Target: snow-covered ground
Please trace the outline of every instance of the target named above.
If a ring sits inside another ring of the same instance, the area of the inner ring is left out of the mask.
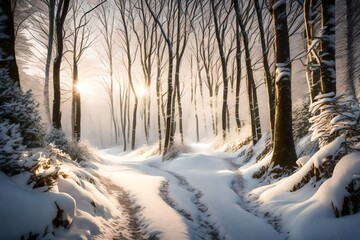
[[[104,175],[133,195],[136,202],[142,209],[141,213],[147,224],[148,234],[157,234],[162,239],[240,239],[277,239],[282,238],[265,220],[257,217],[244,210],[240,204],[241,200],[237,192],[232,189],[232,182],[238,177],[230,161],[234,159],[236,155],[210,151],[210,147],[202,145],[193,145],[194,153],[182,154],[173,160],[164,162],[160,156],[146,158],[141,155],[132,154],[124,155],[115,153],[116,149],[101,150],[100,156],[103,161],[102,167]]]
[[[45,176],[56,170],[59,176],[51,190],[44,193],[44,187],[32,189],[34,184],[28,184],[29,174],[24,173],[10,177],[0,172],[0,239],[37,239],[83,239],[251,239],[357,239],[360,234],[360,213],[337,218],[334,213],[334,208],[341,209],[344,197],[348,195],[347,189],[349,182],[360,177],[360,153],[352,153],[342,158],[338,163],[331,178],[319,182],[309,181],[295,191],[291,190],[310,171],[312,165],[318,165],[339,149],[345,138],[340,137],[311,156],[301,158],[298,162],[301,167],[293,174],[278,181],[273,179],[254,179],[253,174],[269,161],[271,153],[265,154],[260,162],[256,159],[266,146],[266,136],[253,148],[248,143],[233,153],[215,150],[213,144],[192,144],[188,149],[188,153],[183,153],[168,161],[163,161],[161,156],[152,156],[155,151],[150,147],[143,147],[135,151],[123,153],[120,147],[97,151],[98,158],[78,163],[74,162],[65,155],[53,150],[45,149],[36,150],[21,158],[25,165],[32,160],[40,159],[52,161],[49,166],[39,170],[39,176]]]

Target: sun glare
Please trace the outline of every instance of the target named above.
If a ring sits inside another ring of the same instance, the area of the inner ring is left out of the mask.
[[[147,88],[146,88],[142,86],[138,87],[136,91],[139,97],[142,97],[146,95],[148,91]]]
[[[77,91],[79,91],[82,95],[91,94],[93,91],[93,86],[89,84],[82,82],[78,82],[76,86]]]

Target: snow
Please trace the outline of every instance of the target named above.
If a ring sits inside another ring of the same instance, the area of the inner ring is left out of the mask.
[[[100,183],[96,184],[97,178],[72,160],[67,156],[51,148],[43,148],[24,153],[17,165],[34,169],[34,163],[39,163],[35,172],[37,178],[49,176],[54,173],[60,174],[51,188],[45,187],[34,188],[35,180],[31,184],[32,174],[26,171],[11,177],[7,176],[2,172],[0,172],[0,188],[1,189],[0,202],[0,239],[20,239],[22,235],[26,239],[32,236],[37,236],[42,239],[92,239],[93,236],[107,231],[105,225],[107,220],[112,219],[120,215],[118,208],[111,196],[106,196],[107,194]],[[54,222],[57,218],[58,223]],[[49,164],[49,168],[45,164]]]
[[[279,237],[278,233],[262,219],[257,218],[240,207],[238,195],[231,189],[232,180],[236,177],[231,165],[227,160],[229,154],[214,153],[210,154],[210,150],[204,146],[196,145],[198,153],[188,154],[182,154],[174,160],[162,162],[161,157],[155,157],[147,159],[143,157],[133,157],[129,159],[124,155],[117,157],[107,153],[117,151],[113,149],[103,151],[100,156],[108,166],[105,170],[116,184],[123,186],[132,193],[138,204],[143,207],[142,214],[148,222],[151,231],[159,230],[161,239],[198,239],[200,234],[207,239],[212,226],[218,230],[218,234],[226,239],[237,239],[240,235],[247,239],[264,239],[268,237],[275,239]],[[186,218],[166,204],[159,194],[159,187],[164,180],[168,184],[169,196],[174,202],[177,210],[181,209],[190,215]],[[165,224],[171,220],[171,225]],[[210,225],[204,227],[204,222]]]
[[[276,66],[276,83],[277,83],[282,80],[282,81],[286,81],[290,80],[291,76],[291,69],[289,67],[289,62],[284,62],[286,63],[277,63]]]
[[[157,237],[161,239],[333,239],[356,239],[359,233],[360,213],[336,218],[332,205],[341,211],[344,198],[349,196],[347,185],[360,177],[360,153],[352,153],[343,157],[336,166],[332,177],[319,182],[310,181],[295,191],[291,191],[314,167],[318,167],[331,156],[335,155],[346,140],[344,136],[340,136],[313,154],[299,158],[297,162],[299,168],[294,174],[275,181],[267,178],[264,180],[254,179],[252,175],[262,167],[271,163],[271,152],[263,156],[262,160],[257,162],[257,156],[263,152],[269,141],[269,136],[265,134],[254,147],[251,143],[242,145],[239,149],[232,153],[216,149],[209,143],[193,144],[187,148],[188,152],[180,154],[175,158],[164,162],[161,156],[154,155],[154,148],[146,146],[134,151],[123,153],[121,146],[98,151],[99,161],[90,160],[79,165],[65,155],[49,153],[49,149],[37,149],[22,157],[22,163],[31,166],[38,159],[54,161],[50,169],[39,168],[39,173],[46,176],[55,171],[61,173],[51,191],[43,192],[44,188],[32,189],[33,185],[27,185],[30,174],[26,172],[10,177],[0,173],[0,203],[0,215],[6,217],[0,219],[0,239],[14,239],[31,234],[39,234],[40,238],[53,239],[116,239],[122,236],[128,239],[135,239],[129,218],[136,219],[131,223],[139,228],[141,238]],[[55,201],[63,212],[62,219],[71,222],[69,229],[53,226],[53,220],[58,215]],[[123,205],[119,199],[125,192],[130,201],[129,205]],[[137,211],[125,213],[129,209],[137,209]],[[246,156],[249,151],[253,152],[251,157]],[[228,148],[220,145],[219,149]]]
[[[351,181],[353,176],[360,173],[360,153],[352,153],[342,158],[336,166],[334,170],[333,177],[325,181],[314,195],[306,201],[295,204],[289,208],[285,221],[289,221],[287,225],[290,231],[290,238],[295,239],[357,239],[360,234],[360,230],[358,226],[360,222],[360,214],[351,215],[339,218],[336,218],[331,207],[332,203],[341,209],[343,197],[348,195],[346,188]]]
[[[56,217],[57,211],[55,203],[68,215],[64,218],[71,221],[75,213],[75,200],[65,193],[56,193],[47,192],[47,193],[32,191],[16,184],[7,177],[4,173],[0,172],[0,187],[1,191],[0,202],[0,215],[2,216],[0,219],[0,239],[18,239],[22,236],[27,237],[27,234],[31,232],[34,234],[40,234],[40,236],[51,238],[51,233],[53,230],[53,226],[48,224]]]

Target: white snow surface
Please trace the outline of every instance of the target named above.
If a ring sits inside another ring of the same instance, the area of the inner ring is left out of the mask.
[[[254,155],[245,161],[245,154],[251,147],[251,142],[232,154],[213,150],[210,144],[192,144],[188,153],[183,153],[168,161],[163,161],[161,156],[152,156],[155,148],[143,147],[135,151],[123,153],[119,147],[98,151],[100,161],[85,162],[80,165],[67,160],[58,165],[59,171],[67,175],[58,178],[52,191],[44,192],[41,188],[33,190],[31,185],[27,185],[28,174],[20,174],[13,177],[9,177],[0,172],[0,239],[19,239],[22,235],[26,239],[30,233],[39,233],[39,239],[124,239],[133,239],[124,207],[119,199],[120,189],[127,193],[132,202],[132,208],[138,206],[139,210],[136,214],[137,224],[141,231],[142,237],[146,239],[155,236],[161,239],[321,239],[357,239],[360,234],[360,213],[336,218],[332,205],[341,210],[344,197],[349,195],[346,188],[350,182],[360,177],[360,153],[354,153],[344,156],[338,163],[331,178],[315,185],[311,181],[295,192],[290,191],[294,184],[300,181],[313,166],[318,166],[330,155],[334,154],[345,140],[341,136],[311,156],[305,156],[298,160],[299,169],[293,174],[274,183],[262,182],[252,178],[252,174],[271,161],[271,152],[264,156],[263,161],[256,162],[256,157],[265,147],[265,137],[253,147]],[[52,223],[57,214],[55,201],[64,212],[62,218],[72,222],[70,229],[55,228]],[[47,158],[46,152],[38,155]]]
[[[231,182],[236,177],[232,165],[228,162],[229,154],[211,151],[204,145],[197,145],[194,153],[183,154],[172,160],[163,162],[160,156],[146,158],[142,156],[124,155],[114,156],[115,148],[102,151],[100,156],[104,161],[104,173],[117,184],[124,187],[133,195],[139,205],[143,207],[143,217],[148,221],[150,231],[160,231],[160,239],[198,239],[202,237],[210,240],[209,229],[201,228],[201,223],[208,222],[218,231],[220,239],[279,239],[279,234],[264,220],[253,215],[242,209],[239,205],[239,197],[231,188]],[[182,209],[191,215],[192,221],[190,221],[165,202],[158,193],[162,181],[169,181],[169,196],[175,203],[178,209]],[[200,202],[205,208],[205,212],[199,211],[199,207],[193,199],[196,192],[201,192]],[[179,178],[185,179],[186,183],[179,184]]]

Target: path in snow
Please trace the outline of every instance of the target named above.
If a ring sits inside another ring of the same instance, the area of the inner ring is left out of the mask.
[[[238,170],[240,166],[234,163],[235,158],[224,158],[225,161],[229,162],[232,167],[235,176],[231,183],[231,189],[238,195],[239,199],[239,203],[240,207],[256,217],[260,218],[265,219],[267,223],[273,227],[279,234],[282,234],[279,224],[279,219],[276,217],[272,217],[267,214],[263,215],[259,213],[256,209],[258,203],[254,202],[246,198],[245,187],[245,180],[242,175]]]
[[[193,187],[189,183],[184,177],[180,175],[170,171],[165,171],[169,174],[176,179],[175,185],[176,184],[185,190],[188,194],[190,198],[191,202],[195,206],[193,213],[190,213],[189,210],[179,207],[176,202],[176,199],[173,199],[170,195],[170,189],[169,185],[174,182],[169,180],[163,181],[161,186],[159,190],[161,198],[170,206],[173,208],[189,221],[191,222],[190,224],[192,233],[188,234],[191,236],[198,239],[222,239],[219,234],[219,232],[214,223],[209,219],[210,215],[208,212],[208,207],[203,203],[201,199],[203,195],[201,191]]]
[[[175,159],[163,163],[160,157],[145,158],[134,154],[129,154],[116,156],[113,150],[101,151],[100,156],[104,161],[102,168],[115,185],[120,187],[133,196],[130,200],[143,207],[135,215],[140,215],[145,219],[143,222],[144,226],[137,224],[138,229],[134,232],[143,232],[142,227],[148,228],[147,232],[163,239],[279,239],[284,238],[262,218],[257,217],[250,204],[246,203],[243,194],[243,186],[242,177],[236,173],[237,167],[232,163],[236,156],[232,154],[220,153],[212,151],[207,147],[200,147],[196,145],[194,153],[181,155]]]
[[[106,188],[109,193],[115,197],[120,205],[121,211],[121,217],[117,219],[115,230],[117,234],[113,238],[114,240],[133,239],[138,239],[140,240],[145,238],[147,231],[147,226],[141,218],[141,206],[135,203],[135,201],[131,198],[130,194],[121,187],[115,184],[111,180],[104,178],[106,179],[102,179],[102,183]],[[152,239],[157,239],[156,236],[152,236]]]

